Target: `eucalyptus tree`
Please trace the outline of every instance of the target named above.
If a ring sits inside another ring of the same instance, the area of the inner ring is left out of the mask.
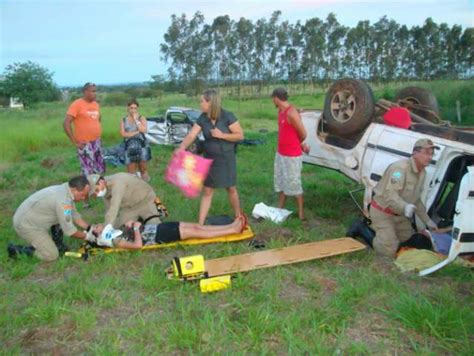
[[[373,33],[372,37],[374,42],[374,55],[372,79],[386,81],[395,78],[399,62],[398,64],[399,57],[404,47],[397,35],[399,30],[399,25],[394,21],[386,18],[388,17],[384,16],[373,25]]]
[[[266,44],[267,49],[266,50],[268,53],[266,63],[266,74],[268,78],[267,81],[274,81],[277,77],[278,68],[281,64],[279,60],[284,52],[284,48],[287,44],[288,40],[287,30],[280,22],[281,11],[274,11],[269,21],[265,30]]]
[[[195,94],[201,92],[212,71],[212,59],[211,42],[209,26],[204,24],[204,17],[200,12],[196,12],[189,21],[184,13],[179,17],[173,14],[171,17],[171,24],[164,36],[165,42],[160,46],[163,57],[166,61],[171,60],[172,65],[168,70],[170,77],[183,81],[187,84],[188,92]]]
[[[290,46],[291,26],[288,21],[284,21],[278,26],[276,30],[276,40],[275,47],[272,49],[275,53],[275,59],[273,67],[273,71],[272,75],[273,79],[282,78],[288,78],[289,66],[289,58],[287,58],[287,51]]]
[[[401,25],[397,33],[397,42],[399,42],[399,54],[397,64],[396,78],[401,80],[406,79],[412,78],[414,75],[414,64],[412,60],[414,56],[413,49],[411,45],[411,33],[406,25]]]
[[[343,26],[338,22],[334,13],[330,13],[327,17],[323,27],[325,27],[326,43],[324,54],[325,58],[324,79],[334,79],[341,76],[343,71],[342,60],[345,54],[344,41],[347,31],[347,27]]]
[[[324,55],[326,48],[326,43],[324,23],[318,18],[312,18],[307,20],[302,27],[303,41],[303,49],[301,61],[301,71],[304,78],[312,85],[314,85],[314,80],[321,77],[326,65]]]
[[[250,78],[251,68],[253,64],[253,54],[255,46],[255,41],[253,35],[253,24],[251,21],[244,18],[240,18],[239,21],[232,23],[232,29],[230,39],[229,37],[230,44],[229,48],[233,48],[233,55],[231,59],[231,68],[233,77],[238,80],[238,87],[239,99],[240,101],[242,90],[242,82]]]
[[[263,85],[271,79],[276,59],[277,50],[276,46],[277,42],[276,37],[276,31],[281,11],[274,11],[269,21],[263,18],[256,21],[254,26],[252,35],[253,35],[255,43],[254,52],[254,63],[250,71],[253,80],[255,80],[258,84],[258,93],[260,93]]]
[[[218,84],[222,81],[227,82],[225,81],[231,82],[232,78],[231,65],[232,50],[229,48],[230,42],[230,37],[232,23],[228,14],[223,16],[219,16],[214,19],[210,29],[212,40],[212,57],[215,69],[215,79]]]
[[[284,52],[281,57],[281,63],[280,67],[286,67],[287,71],[287,76],[289,83],[298,82],[301,78],[301,65],[303,49],[303,39],[302,26],[299,20],[294,26],[290,24],[287,26],[288,36],[288,41],[286,46]]]
[[[413,26],[410,30],[410,40],[409,45],[411,49],[410,53],[411,57],[407,59],[413,63],[413,70],[411,79],[426,79],[424,70],[425,62],[425,57],[422,53],[427,50],[427,42],[422,29],[420,26]]]
[[[451,77],[458,77],[462,72],[461,66],[462,58],[461,37],[463,32],[462,31],[462,27],[458,25],[454,25],[450,28],[445,24],[443,24],[439,27],[443,34],[444,42],[442,46],[445,53],[446,59],[445,66],[446,76]]]
[[[434,78],[439,77],[442,59],[443,59],[441,45],[441,41],[439,29],[439,25],[434,22],[431,18],[427,18],[422,28],[426,41],[427,50],[424,54],[425,58],[425,78],[430,79]]]
[[[461,58],[462,58],[461,63],[462,63],[461,68],[461,76],[465,78],[472,78],[474,75],[474,27],[466,28],[460,40]]]
[[[344,69],[343,75],[363,79],[368,79],[369,53],[369,47],[371,26],[369,21],[359,21],[356,26],[348,30],[344,42],[344,47],[346,48],[346,52],[341,61],[341,63]]]

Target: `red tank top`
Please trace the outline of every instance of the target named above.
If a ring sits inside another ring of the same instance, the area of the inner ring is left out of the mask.
[[[293,157],[302,155],[301,144],[296,130],[288,121],[288,113],[292,106],[290,106],[283,111],[280,111],[278,115],[278,124],[279,128],[278,137],[278,153],[285,156],[291,156]]]

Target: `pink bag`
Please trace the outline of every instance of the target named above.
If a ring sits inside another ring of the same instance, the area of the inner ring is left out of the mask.
[[[186,197],[193,198],[199,196],[201,190],[204,182],[208,174],[212,162],[211,158],[210,160],[183,150],[174,154],[167,168],[165,177],[168,182],[179,187]]]

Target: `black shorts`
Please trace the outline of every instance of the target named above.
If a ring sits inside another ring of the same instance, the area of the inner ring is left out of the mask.
[[[180,222],[163,222],[165,223],[160,223],[157,227],[156,235],[155,239],[156,243],[160,244],[163,243],[168,243],[177,241],[181,240],[180,236],[179,227]]]

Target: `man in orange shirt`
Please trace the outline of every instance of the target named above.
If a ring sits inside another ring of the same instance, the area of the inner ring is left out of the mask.
[[[101,141],[101,118],[99,105],[96,101],[96,85],[89,82],[83,86],[83,97],[74,101],[70,106],[67,112],[63,125],[65,131],[72,143],[76,146],[82,172],[85,176],[96,173],[101,174],[105,172],[105,165],[103,157]]]

